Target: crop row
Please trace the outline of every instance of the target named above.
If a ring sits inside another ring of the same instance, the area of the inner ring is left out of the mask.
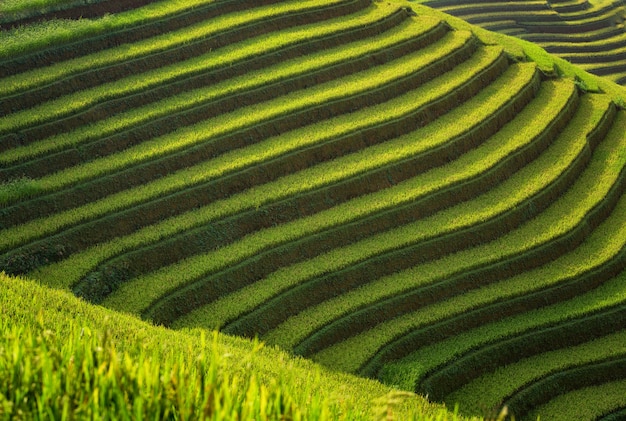
[[[487,140],[475,150],[470,151],[448,164],[423,174],[411,182],[414,186],[422,186],[425,192],[432,192],[406,205],[385,211],[385,220],[406,224],[398,228],[364,240],[361,244],[357,243],[322,255],[310,261],[280,271],[279,279],[273,275],[238,292],[231,297],[224,297],[223,301],[257,306],[269,297],[275,287],[277,293],[283,289],[286,282],[295,285],[303,280],[303,276],[317,276],[337,271],[349,263],[356,264],[365,259],[417,240],[422,236],[421,241],[434,237],[435,227],[440,227],[441,232],[453,232],[480,220],[477,216],[480,212],[468,212],[469,220],[461,218],[455,219],[456,224],[450,224],[451,218],[446,226],[434,223],[431,217],[428,224],[408,223],[418,218],[424,218],[438,210],[480,194],[508,177],[547,146],[569,120],[577,104],[576,97],[570,85],[545,82],[535,99],[496,135]],[[210,316],[217,315],[222,307],[232,312],[232,305],[214,304],[205,312],[207,324],[216,320],[219,326],[226,320]],[[383,225],[380,217],[368,217],[368,225],[389,229],[392,225]],[[495,215],[510,205],[505,200],[501,200],[501,206],[495,207],[492,201],[487,205]],[[452,112],[449,117],[451,121],[467,111],[460,109]],[[352,232],[347,232],[344,236],[355,241],[361,237]],[[549,177],[544,170],[545,177],[541,180],[547,182]],[[418,210],[407,214],[406,208]],[[522,199],[517,198],[513,203],[519,204]]]
[[[467,142],[465,146],[457,145],[452,136],[438,132],[438,125],[429,125],[424,128],[375,147],[366,148],[354,154],[322,164],[234,196],[220,203],[215,203],[210,207],[181,216],[178,220],[170,221],[160,224],[161,228],[153,227],[138,234],[145,237],[160,231],[163,238],[172,234],[171,227],[181,231],[206,224],[213,219],[257,209],[251,219],[261,218],[266,219],[263,215],[271,215],[272,202],[276,202],[276,209],[280,209],[282,214],[309,214],[321,206],[327,207],[344,195],[350,195],[353,188],[364,193],[389,185],[388,170],[399,165],[400,171],[392,171],[397,180],[402,180],[433,164],[431,150],[436,151],[436,146],[449,145],[452,149],[461,147],[462,150],[472,146],[473,142]],[[446,121],[456,121],[484,99],[488,93],[483,93],[480,97],[450,116],[440,117]],[[499,56],[499,50],[493,49],[485,55],[479,54],[477,58],[479,62],[487,58],[490,63]],[[378,135],[358,136],[359,144],[372,142],[384,133]],[[434,80],[429,89],[442,85],[440,80]],[[459,135],[466,131],[466,127],[460,124],[457,128]],[[296,197],[292,205],[283,201],[293,195]],[[471,124],[477,122],[465,116],[467,123]],[[417,138],[423,138],[421,143],[411,142]],[[184,218],[197,221],[190,225],[190,221],[184,222]],[[373,177],[368,176],[369,171],[375,173]],[[411,97],[413,103],[418,98]],[[332,198],[330,204],[327,198]],[[218,209],[221,213],[215,214]]]
[[[279,225],[275,228],[257,232],[232,245],[218,250],[214,253],[198,256],[182,263],[198,262],[193,267],[201,272],[189,271],[191,284],[174,296],[160,302],[155,313],[163,320],[174,320],[168,314],[183,310],[178,306],[165,304],[170,300],[185,300],[188,304],[187,308],[203,304],[217,297],[220,289],[214,290],[215,286],[223,284],[218,280],[233,269],[221,272],[217,277],[210,274],[215,270],[200,269],[207,265],[213,266],[219,261],[214,254],[222,254],[234,263],[233,258],[239,263],[232,268],[237,271],[238,285],[231,283],[230,287],[239,287],[257,281],[280,265],[318,254],[333,244],[350,241],[352,236],[346,237],[327,230],[356,221],[368,232],[377,225],[360,223],[364,218],[381,211],[390,209],[403,203],[407,203],[419,193],[420,188],[415,189],[412,179],[387,189],[351,200],[329,209],[287,224]],[[513,68],[483,93],[482,99],[506,83],[515,86],[528,86],[532,78],[534,68],[528,67],[517,69]],[[489,115],[499,108],[497,104],[509,99],[493,95],[489,104],[484,104],[480,112]],[[414,189],[410,195],[398,193],[405,189],[408,184]],[[166,273],[176,269],[177,264],[165,269]],[[190,294],[200,299],[189,302]],[[459,125],[461,133],[466,130],[468,126]],[[198,289],[204,291],[201,298],[197,294]],[[506,96],[516,93],[510,91],[502,94]],[[444,133],[444,139],[453,133]],[[249,270],[238,270],[246,267]],[[248,262],[243,264],[243,258]],[[230,272],[229,279],[234,274]]]
[[[549,1],[531,2],[506,2],[491,1],[478,3],[465,1],[449,2],[442,0],[432,0],[425,4],[462,18],[490,30],[506,33],[512,33],[526,40],[537,43],[551,52],[575,63],[590,63],[585,69],[597,75],[612,75],[613,79],[619,81],[626,65],[620,52],[626,45],[623,26],[625,7],[619,2],[602,2],[594,6],[587,1],[565,5],[559,5]],[[602,66],[602,63],[611,63],[611,66]]]
[[[359,99],[372,105],[385,101],[403,93],[402,88],[409,89],[435,76],[437,71],[444,71],[465,58],[475,50],[473,39],[466,34],[459,34],[446,39],[444,44],[450,41],[447,51],[462,50],[459,55],[452,54],[450,60],[444,59],[434,48],[429,51],[428,57],[436,61],[430,66],[418,52],[391,63],[384,63],[379,67],[347,76],[338,81],[333,80],[307,89],[297,91],[272,100],[242,108],[176,131],[172,133],[145,141],[120,152],[92,161],[89,156],[79,160],[78,164],[55,174],[41,178],[39,182],[45,190],[52,191],[114,171],[137,166],[153,159],[166,157],[196,146],[194,153],[198,155],[198,147],[204,147],[209,156],[249,144],[310,123],[318,116],[320,120],[344,113],[345,108],[353,109],[355,100]],[[380,83],[388,88],[388,92],[381,89],[365,90],[366,85],[372,88],[379,87],[377,81],[367,81],[366,77],[377,70],[384,70]],[[346,82],[346,97],[338,97],[340,92],[338,86]],[[394,64],[401,67],[397,76],[388,75]],[[416,74],[406,74],[409,65],[416,65]]]
[[[360,0],[337,0],[327,1],[311,0],[306,2],[286,1],[271,5],[228,14],[204,21],[177,31],[170,32],[133,43],[125,44],[42,68],[37,68],[4,78],[0,82],[0,97],[4,98],[2,111],[6,113],[16,111],[23,106],[11,102],[10,97],[20,93],[16,100],[31,98],[25,91],[36,91],[41,102],[60,95],[67,91],[56,93],[54,88],[67,90],[70,86],[76,89],[98,85],[171,63],[186,60],[212,50],[282,28],[296,27],[302,20],[311,23],[349,14],[367,8],[368,2]]]
[[[405,221],[405,225],[336,251],[331,259],[328,253],[308,263],[310,267],[325,266],[322,262],[329,259],[336,265],[339,255],[358,260],[346,261],[346,267],[337,267],[332,271],[324,270],[320,274],[273,298],[224,329],[233,333],[249,335],[253,332],[261,335],[287,317],[308,307],[378,278],[477,244],[488,241],[500,235],[501,226],[514,226],[531,217],[557,197],[575,177],[563,177],[563,182],[549,184],[550,176],[545,171],[541,189],[550,190],[549,194],[544,193],[542,200],[531,200],[530,188],[525,191],[523,196],[509,202],[503,198],[490,201],[487,212],[471,212],[472,217],[456,219],[452,225],[449,219],[429,218],[428,224],[407,222],[419,218],[424,218],[435,211],[479,195],[510,177],[522,166],[531,161],[544,150],[557,133],[541,132],[544,127],[540,124],[532,128],[536,131],[534,136],[527,132],[519,136],[511,136],[512,130],[517,130],[516,124],[537,109],[529,106],[509,127],[504,128],[478,148],[464,155],[452,163],[425,174],[414,182],[432,193],[419,200],[424,203],[433,202],[436,206],[413,213],[413,218],[398,218],[396,212],[386,217],[391,220]],[[368,324],[358,324],[337,335],[342,338],[355,333]],[[545,89],[535,101],[537,106],[546,100],[545,95],[552,90]],[[350,231],[340,234],[344,237],[356,239],[361,238]],[[394,315],[398,307],[386,309],[388,315]],[[380,222],[370,217],[369,224],[379,226]],[[294,273],[290,276],[295,280],[301,278]],[[523,143],[532,139],[538,139],[528,144]],[[544,123],[551,120],[544,115]],[[324,316],[317,321],[325,321]],[[527,205],[532,202],[532,209]]]
[[[496,408],[503,400],[516,415],[522,415],[515,407],[516,401],[529,402],[522,397],[529,394],[529,390],[534,389],[541,385],[545,391],[546,381],[550,376],[561,371],[592,363],[626,355],[626,331],[619,331],[581,344],[567,347],[562,346],[552,351],[544,351],[539,354],[532,356],[525,354],[523,358],[511,364],[497,368],[493,371],[487,371],[480,377],[466,384],[447,396],[446,400],[459,403],[470,411],[481,411],[479,408],[469,406],[478,402],[488,408]]]
[[[130,150],[149,150],[149,146],[143,144],[162,143],[180,138],[181,134],[207,127],[209,123],[201,120],[215,117],[210,123],[223,125],[228,118],[243,120],[242,126],[223,130],[227,133],[249,128],[252,123],[244,120],[245,112],[257,111],[266,114],[256,118],[256,122],[265,123],[263,119],[270,119],[275,126],[290,121],[285,114],[291,110],[296,115],[305,109],[316,110],[327,110],[328,117],[342,112],[342,107],[359,108],[353,104],[356,99],[363,98],[363,103],[372,105],[398,95],[401,88],[409,89],[414,85],[434,77],[434,71],[445,71],[450,64],[462,59],[464,51],[471,52],[471,44],[467,36],[450,36],[435,42],[443,34],[435,28],[432,35],[429,31],[423,38],[408,44],[401,42],[397,49],[390,46],[381,53],[386,55],[374,66],[364,66],[365,57],[358,57],[353,61],[346,60],[345,68],[335,69],[337,74],[331,77],[327,73],[336,66],[331,66],[303,77],[281,80],[279,89],[267,82],[247,89],[235,88],[239,79],[202,90],[195,90],[181,97],[176,97],[117,116],[112,121],[104,120],[94,125],[54,137],[30,146],[10,151],[5,154],[7,160],[28,158],[62,149],[68,150],[28,162],[15,168],[5,169],[5,173],[24,171],[30,175],[41,176],[66,167],[90,163],[97,157],[115,159],[110,155],[122,156]],[[346,83],[346,98],[337,99],[337,85],[341,83]],[[381,80],[374,82],[362,82],[376,70],[381,71]],[[375,98],[364,88],[369,88],[378,93],[382,87],[388,88],[388,97],[379,95]],[[448,60],[442,60],[442,55],[434,52],[438,47],[452,56]],[[415,56],[423,53],[435,61],[430,64]],[[50,189],[63,187],[65,182],[59,181],[50,185]],[[415,74],[407,74],[407,65],[416,65]],[[398,76],[390,75],[388,70],[394,66],[398,67]],[[280,97],[288,95],[293,104],[287,106]],[[273,103],[283,109],[273,113],[268,110]],[[42,161],[53,168],[37,169]],[[228,95],[234,89],[243,90],[238,95]],[[145,123],[145,119],[160,118],[156,122]],[[319,79],[317,86],[312,87],[312,78]],[[418,49],[431,41],[431,46],[423,50]],[[133,130],[133,125],[139,125],[138,130]],[[277,76],[282,75],[279,67],[277,71]],[[255,133],[250,133],[250,143]],[[324,98],[330,103],[324,105]],[[290,68],[294,63],[287,63]]]
[[[112,142],[111,135],[141,124],[145,133],[149,121],[194,108],[194,115],[200,110],[210,110],[214,113],[226,106],[225,112],[231,110],[234,102],[241,106],[266,99],[278,81],[284,84],[274,95],[293,90],[293,86],[305,86],[326,81],[330,78],[337,78],[360,70],[367,58],[370,62],[387,61],[432,42],[446,30],[441,23],[433,20],[422,19],[419,26],[408,24],[406,12],[396,11],[379,20],[363,23],[353,30],[307,40],[307,44],[282,48],[277,52],[254,56],[226,68],[208,69],[199,75],[185,78],[137,93],[106,101],[81,112],[75,111],[69,117],[22,129],[17,134],[23,144],[28,143],[29,147],[15,148],[1,156],[2,162],[6,164],[44,153],[69,144],[78,145],[90,140],[106,137]],[[84,140],[64,141],[63,137],[55,136],[79,126],[100,121],[79,134]],[[37,109],[11,115],[11,121],[33,114],[31,120],[38,121]],[[169,131],[176,129],[182,123],[173,118],[167,118],[168,123],[175,125]],[[101,121],[110,114],[119,113],[124,110],[123,114]],[[338,51],[344,52],[344,61],[340,60]],[[205,111],[204,118],[214,116]],[[300,55],[299,59],[289,58],[296,54]],[[372,45],[364,43],[368,37]],[[189,116],[183,121],[189,125]],[[246,77],[236,76],[244,72]],[[46,142],[34,142],[47,138]],[[301,64],[303,68],[298,68],[295,63]],[[331,68],[337,73],[329,74]],[[191,63],[185,62],[187,68]],[[56,142],[60,146],[52,146]]]
[[[464,255],[458,253],[447,258],[426,264],[371,284],[367,287],[331,300],[319,307],[308,310],[293,318],[274,333],[269,334],[268,337],[289,341],[282,345],[296,346],[299,341],[291,342],[296,338],[304,339],[313,329],[320,328],[343,313],[347,314],[370,303],[408,291],[420,285],[425,285],[438,279],[445,279],[456,272],[455,265],[477,265],[470,259],[463,259]],[[485,202],[479,200],[470,202],[448,212],[421,221],[425,230],[440,226],[445,227],[459,217],[466,219],[461,223],[469,227],[480,222],[484,215],[487,221],[496,212],[501,212],[525,199],[526,194],[533,195],[533,189],[529,189],[528,193],[514,186],[521,181],[520,185],[527,185],[530,168],[526,173],[505,183],[489,197],[485,197]],[[532,169],[536,171],[541,168],[537,173],[542,173],[547,169],[555,175],[546,178],[557,177],[563,169],[569,163],[567,159],[561,164],[551,168],[549,159],[562,155],[569,145],[561,139],[562,149],[556,147],[552,149],[545,159]],[[544,187],[544,179],[535,179],[535,193]],[[501,240],[490,248],[500,255],[504,251],[497,245],[506,241]],[[586,112],[583,106],[583,111],[579,111],[579,121]],[[561,138],[568,139],[568,133],[564,133]],[[470,249],[465,255],[471,254],[474,249]],[[442,293],[448,289],[442,288]],[[474,215],[469,217],[460,215]],[[505,199],[507,195],[512,198]]]
[[[372,132],[380,135],[370,138],[382,141],[404,131],[409,131],[420,123],[422,119],[428,120],[437,113],[429,110],[428,104],[432,102],[434,107],[441,106],[437,101],[443,98],[444,106],[448,108],[447,104],[457,103],[461,96],[455,92],[455,88],[467,86],[463,89],[478,89],[480,85],[472,81],[474,73],[464,73],[465,70],[480,68],[497,70],[500,66],[493,66],[500,54],[496,49],[487,53],[478,55],[454,72],[448,73],[422,86],[391,101],[343,116],[341,116],[290,132],[278,137],[271,137],[266,141],[224,154],[210,161],[184,170],[137,188],[125,191],[93,203],[54,215],[49,218],[34,221],[5,231],[5,241],[18,241],[22,243],[32,240],[60,229],[130,205],[140,203],[152,197],[159,197],[178,191],[181,187],[197,185],[238,170],[245,169],[269,159],[298,151],[305,151],[312,146],[336,139],[361,143],[363,138]],[[144,213],[141,218],[147,223],[149,214]],[[162,167],[167,168],[162,161],[157,161]],[[333,148],[334,156],[340,148]],[[17,237],[12,237],[11,232],[17,233]],[[237,139],[234,136],[226,139]]]
[[[567,421],[573,419],[582,419],[608,421],[616,421],[623,420],[626,414],[626,381],[620,380],[594,386],[584,387],[560,395],[546,404],[532,410],[528,415],[528,419],[536,419],[540,412],[542,418],[557,421]]]
[[[232,198],[225,202],[221,201],[208,208],[186,214],[175,220],[160,224],[160,228],[155,227],[143,231],[141,235],[151,238],[155,238],[152,233],[172,232],[171,227],[175,227],[175,231],[181,229],[188,229],[205,224],[219,215],[226,216],[238,208],[240,212],[246,209],[254,209],[265,204],[287,197],[294,192],[320,187],[327,183],[339,181],[347,175],[348,177],[356,175],[369,167],[373,169],[377,167],[376,161],[369,158],[361,162],[368,165],[361,170],[353,165],[342,168],[338,167],[329,173],[329,168],[321,167],[313,172],[307,172],[289,177],[261,188],[251,190],[242,195]],[[423,148],[418,144],[414,144],[411,150],[406,143],[397,159],[407,158],[409,154],[417,152]],[[367,132],[355,134],[359,135],[355,140],[362,142],[367,139],[371,141],[385,133],[365,137]],[[498,56],[498,50],[492,50],[495,56],[490,53],[480,59],[492,57],[489,61]],[[432,81],[431,87],[438,85],[437,81]],[[313,177],[316,175],[325,175],[320,179]],[[388,158],[393,160],[393,153]],[[130,245],[137,242],[133,239]],[[337,164],[328,164],[332,167]],[[297,132],[294,137],[299,137]],[[406,124],[400,127],[405,128]],[[382,166],[385,161],[381,161]],[[210,194],[208,190],[205,194]],[[158,234],[157,238],[163,234]]]
[[[582,192],[590,186],[580,181],[558,201],[536,218],[485,246],[479,246],[428,264],[423,264],[407,272],[393,276],[394,281],[384,279],[363,291],[357,291],[355,295],[366,296],[366,292],[373,290],[385,281],[387,285],[406,284],[400,281],[404,277],[415,285],[426,285],[436,280],[445,280],[443,284],[425,288],[422,294],[416,293],[402,302],[411,310],[423,303],[428,303],[449,297],[453,293],[463,293],[475,286],[497,281],[501,276],[511,276],[520,271],[532,268],[579,245],[589,229],[593,228],[612,208],[616,194],[620,194],[623,180],[611,190],[613,198],[601,201],[601,206],[590,209],[594,202],[583,205],[579,201]],[[382,344],[402,338],[407,330],[411,329],[418,320],[409,314],[373,327],[370,321],[370,330],[331,346],[315,356],[343,369],[356,370],[370,358]],[[340,301],[353,306],[357,305],[348,293],[341,297],[331,300],[326,307],[334,308],[327,312],[335,315]],[[359,349],[350,356],[344,352],[352,347]],[[613,174],[607,174],[606,183],[612,183]],[[580,216],[589,212],[581,221],[574,214],[580,212]],[[325,312],[322,318],[321,324],[328,319]],[[562,214],[573,211],[569,217]],[[300,314],[295,319],[301,319],[305,316]],[[566,204],[568,211],[561,209]]]
[[[85,19],[74,22],[69,31],[61,26],[43,24],[44,33],[37,33],[37,27],[32,33],[25,27],[22,35],[21,31],[3,31],[0,36],[5,35],[0,52],[0,68],[3,74],[12,75],[37,67],[49,65],[53,57],[64,60],[99,51],[126,42],[133,42],[187,26],[222,14],[238,11],[255,6],[248,1],[226,0],[218,2],[211,0],[196,0],[182,1],[178,0],[162,4],[151,4],[130,12],[111,15],[104,19],[89,20]],[[277,0],[261,0],[253,3],[257,5],[268,4]]]
[[[570,319],[583,317],[610,307],[623,305],[626,299],[626,273],[622,272],[614,277],[605,278],[599,286],[569,299],[506,317],[500,318],[495,321],[480,324],[467,330],[460,329],[433,341],[424,343],[424,346],[416,345],[400,361],[390,362],[395,358],[391,358],[379,374],[387,382],[411,389],[415,389],[420,381],[428,375],[437,372],[439,367],[443,367],[454,362],[462,355],[497,340],[504,338],[514,338],[527,331],[557,324]],[[519,276],[526,276],[530,273]]]
[[[365,10],[346,19],[332,19],[316,25],[305,25],[281,31],[277,31],[268,36],[256,37],[222,47],[214,51],[206,52],[195,58],[178,62],[168,62],[157,68],[140,71],[114,82],[104,83],[89,89],[77,90],[74,82],[63,79],[55,83],[65,89],[71,89],[64,97],[52,100],[28,110],[14,113],[5,119],[3,131],[16,130],[78,113],[97,105],[101,115],[111,112],[117,112],[193,89],[217,83],[239,75],[293,58],[306,53],[310,53],[375,34],[406,20],[407,14],[400,10],[388,7]],[[33,91],[32,95],[38,100],[42,99],[41,92]],[[131,102],[127,105],[120,100],[131,95]],[[23,100],[27,95],[17,95],[15,100]],[[263,47],[258,46],[259,38],[264,40]],[[85,79],[94,79],[87,74]]]

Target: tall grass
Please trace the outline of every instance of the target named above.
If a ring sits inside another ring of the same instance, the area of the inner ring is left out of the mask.
[[[393,415],[390,419],[415,420],[459,420],[463,418],[412,394],[401,393],[378,383],[341,374],[330,373],[307,361],[292,358],[278,350],[264,347],[262,343],[241,340],[199,330],[176,332],[148,325],[135,319],[84,303],[67,293],[44,288],[29,280],[8,277],[0,272],[0,304],[2,311],[0,328],[0,418],[7,419],[69,420],[74,419],[112,419],[311,420],[378,420],[378,414]]]

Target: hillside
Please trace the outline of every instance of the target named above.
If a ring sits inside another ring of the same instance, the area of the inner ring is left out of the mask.
[[[33,278],[47,286],[70,291],[88,301],[171,328],[218,328],[227,334],[255,337],[333,369],[372,377],[460,408],[464,414],[489,416],[505,405],[518,419],[619,416],[624,410],[626,306],[624,167],[626,163],[625,88],[589,74],[527,42],[488,32],[424,6],[400,1],[338,0],[276,1],[195,0],[158,2],[93,19],[47,20],[0,33],[0,270]],[[4,22],[19,22],[28,12],[5,15]],[[103,0],[99,6],[115,6],[117,0]]]
[[[532,42],[596,75],[604,76],[621,84],[626,84],[626,31],[624,24],[626,17],[626,3],[622,0],[554,0],[510,1],[504,2],[496,0],[467,1],[463,0],[428,0],[419,2],[438,9],[490,30],[512,35]]]
[[[43,287],[30,280],[10,277],[0,274],[0,418],[13,420],[110,419],[196,419],[229,420],[237,419],[358,420],[384,419],[388,415],[398,420],[435,421],[460,421],[465,420],[419,397],[395,391],[376,382],[340,373],[332,373],[304,359],[294,358],[279,350],[264,346],[260,343],[196,330],[177,331],[156,327],[128,316],[86,303],[65,292]]]

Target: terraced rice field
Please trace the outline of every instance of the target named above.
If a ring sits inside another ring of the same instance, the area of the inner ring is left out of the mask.
[[[69,289],[88,300],[168,326],[219,328],[228,333],[260,338],[336,369],[371,376],[461,408],[465,413],[488,415],[506,405],[518,419],[564,414],[572,419],[618,416],[626,411],[624,398],[626,319],[626,114],[608,93],[585,93],[572,79],[548,77],[532,62],[514,62],[498,45],[483,45],[471,31],[454,30],[445,22],[428,15],[416,15],[404,3],[361,0],[197,1],[191,7],[169,1],[108,15],[112,29],[103,33],[97,26],[51,47],[24,46],[21,54],[7,52],[0,64],[0,271],[26,274],[52,287]]]
[[[604,76],[626,86],[626,31],[623,24],[626,19],[626,3],[622,0],[605,1],[573,0],[546,0],[512,1],[484,0],[479,1],[457,0],[428,0],[419,2],[438,9],[490,30],[516,36],[532,42],[594,74]]]

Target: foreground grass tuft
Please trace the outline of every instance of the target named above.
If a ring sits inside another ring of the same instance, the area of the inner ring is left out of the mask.
[[[458,416],[413,394],[396,391],[379,383],[342,374],[328,372],[308,361],[292,358],[274,348],[267,348],[257,341],[248,341],[200,330],[173,331],[149,325],[136,319],[85,303],[68,293],[44,288],[33,282],[0,274],[0,419],[164,419],[263,420],[280,419],[303,420],[366,420],[375,419],[462,420]]]

